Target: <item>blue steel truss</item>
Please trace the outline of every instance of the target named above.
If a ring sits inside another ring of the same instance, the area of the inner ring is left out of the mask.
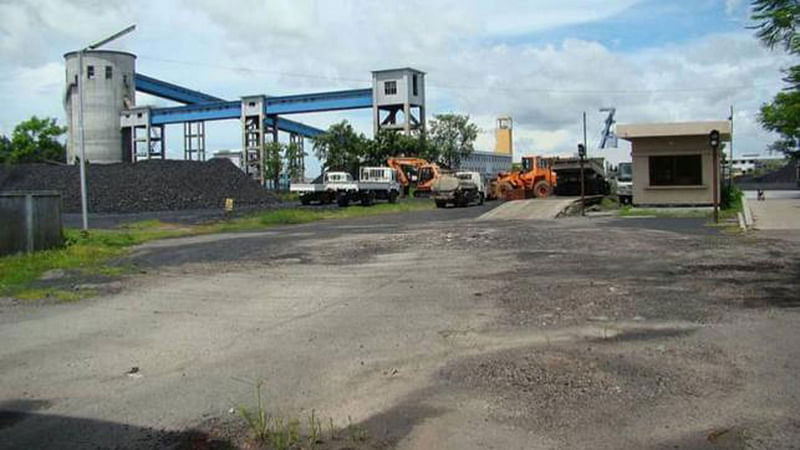
[[[135,73],[135,82],[136,90],[162,98],[181,103],[192,104],[223,101],[223,99],[160,80],[141,74]]]
[[[268,116],[344,110],[371,108],[373,103],[372,94],[372,88],[355,90],[273,97],[266,97],[264,114]],[[238,119],[241,114],[241,101],[220,101],[176,107],[151,109],[151,120],[154,125],[189,122],[187,121]],[[279,122],[279,128],[289,121],[280,117]]]
[[[201,121],[235,119],[239,119],[241,115],[241,101],[228,101],[203,93],[137,73],[135,77],[135,84],[138,91],[181,103],[186,103],[188,106],[151,109],[151,124],[156,125],[182,123],[193,121]],[[323,130],[281,117],[278,121],[278,129],[282,131],[301,135],[305,137],[312,138],[324,133]],[[347,95],[341,95],[351,91],[329,93],[331,99],[346,97],[337,108],[327,110],[344,109],[353,109],[340,107],[347,101]],[[279,97],[285,104],[295,98],[301,102],[306,96],[295,96]],[[266,126],[274,126],[274,121],[271,117],[266,119]],[[371,89],[370,94],[370,108],[371,106]]]

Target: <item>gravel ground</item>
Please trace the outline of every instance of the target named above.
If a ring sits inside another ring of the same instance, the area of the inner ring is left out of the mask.
[[[293,226],[264,232],[195,237],[148,243],[120,262],[147,272],[124,279],[121,292],[74,305],[19,306],[0,315],[0,375],[0,406],[19,398],[48,402],[35,411],[0,420],[0,442],[58,448],[57,441],[36,441],[40,436],[73,436],[82,426],[94,445],[102,447],[123,425],[132,427],[120,436],[134,448],[185,439],[184,430],[194,429],[193,445],[251,445],[239,420],[227,412],[232,404],[252,404],[252,385],[230,380],[266,378],[270,412],[303,416],[313,408],[323,417],[336,417],[339,425],[351,421],[370,432],[365,442],[345,438],[324,444],[323,448],[601,448],[797,448],[800,441],[800,346],[796,345],[800,330],[800,240],[765,234],[726,235],[692,220],[674,221],[567,218],[556,221],[473,221],[483,209],[456,209]],[[132,365],[141,368],[141,379],[125,375]],[[69,417],[93,418],[93,422],[76,424]]]

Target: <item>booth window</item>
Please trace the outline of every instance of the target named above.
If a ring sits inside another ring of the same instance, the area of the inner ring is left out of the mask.
[[[677,155],[673,156],[653,156],[649,157],[650,186],[698,186],[702,185],[702,159],[701,155]]]

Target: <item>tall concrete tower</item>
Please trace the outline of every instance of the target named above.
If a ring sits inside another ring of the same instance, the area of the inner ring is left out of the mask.
[[[373,71],[373,110],[374,132],[384,129],[401,130],[410,135],[412,131],[425,131],[425,73],[411,68],[396,69]]]
[[[101,50],[85,51],[83,58],[83,79],[81,83],[84,90],[83,99],[83,117],[86,160],[92,163],[113,163],[123,161],[122,139],[120,125],[120,115],[123,110],[135,106],[135,55],[125,52]],[[71,52],[64,55],[66,71],[66,88],[64,103],[69,132],[67,144],[67,163],[74,164],[80,152],[78,146],[80,140],[79,131],[78,52]]]
[[[496,147],[495,152],[501,154],[513,156],[513,137],[512,133],[513,127],[513,119],[509,116],[505,116],[497,118],[496,137]]]

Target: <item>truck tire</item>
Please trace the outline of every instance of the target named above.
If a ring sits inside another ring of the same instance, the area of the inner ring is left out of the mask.
[[[374,193],[370,192],[363,195],[362,194],[361,201],[361,205],[364,206],[370,206],[374,204],[375,197]]]
[[[484,193],[480,192],[479,195],[478,205],[483,205],[485,201],[485,197]]]
[[[310,204],[311,202],[311,198],[308,196],[301,196],[300,199],[302,205],[306,206]]]
[[[447,204],[448,203],[444,200],[435,200],[435,205],[436,203],[437,208],[445,208]]]
[[[396,203],[398,195],[398,192],[396,191],[391,191],[388,196],[388,202],[394,204],[392,203]]]
[[[347,194],[345,193],[340,193],[337,198],[337,202],[339,207],[345,207],[349,206],[349,198]]]
[[[552,187],[549,182],[545,180],[541,180],[535,184],[534,189],[533,188],[534,193],[537,198],[545,198],[549,197],[552,193]]]

